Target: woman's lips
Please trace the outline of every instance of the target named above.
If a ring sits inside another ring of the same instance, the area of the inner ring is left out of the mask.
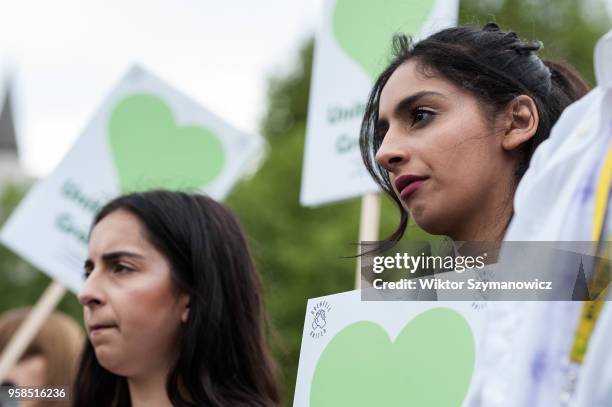
[[[396,188],[400,195],[400,198],[405,201],[415,192],[419,189],[428,178],[429,177],[424,176],[412,175],[405,175],[397,178],[395,182]]]
[[[90,335],[96,335],[110,330],[116,328],[116,326],[114,325],[95,325],[91,327],[90,328]]]

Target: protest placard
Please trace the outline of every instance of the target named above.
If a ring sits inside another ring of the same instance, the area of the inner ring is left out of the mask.
[[[121,80],[104,101],[72,148],[52,174],[37,183],[14,211],[0,232],[0,241],[41,270],[76,293],[82,284],[82,265],[86,257],[88,234],[94,214],[109,200],[122,193],[159,188],[200,191],[216,199],[223,199],[233,185],[261,149],[261,138],[240,132],[221,119],[163,81],[140,67],[134,67]]]
[[[309,300],[306,312],[294,402],[295,407],[416,405],[421,406],[460,406],[468,395],[478,357],[477,350],[481,341],[486,309],[469,302],[406,301],[361,301],[361,292],[358,290]]]
[[[374,2],[367,0],[327,0],[324,7],[324,15],[317,34],[310,95],[301,194],[301,205],[313,206],[358,196],[378,190],[362,163],[358,142],[359,130],[368,95],[377,76],[390,61],[393,35],[399,32],[412,35],[416,39],[456,24],[458,11],[458,0],[393,0],[382,2]]]

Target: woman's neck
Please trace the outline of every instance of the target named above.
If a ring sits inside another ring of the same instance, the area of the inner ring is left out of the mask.
[[[454,241],[460,242],[473,241],[502,241],[513,213],[513,193],[508,195],[507,191],[498,191],[497,193],[493,193],[489,198],[484,200],[478,211],[473,211],[470,217],[463,219],[463,222],[457,222],[455,229],[447,235]]]
[[[493,222],[482,225],[474,225],[474,227],[463,230],[460,232],[449,236],[452,240],[456,242],[479,241],[500,241],[502,240],[508,225],[509,217],[504,217],[502,221]]]
[[[167,394],[166,389],[167,369],[161,369],[158,371],[150,372],[142,376],[134,377],[128,377],[127,379],[132,407],[167,407],[172,406]]]

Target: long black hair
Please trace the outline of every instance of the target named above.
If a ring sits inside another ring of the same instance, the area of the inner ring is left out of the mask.
[[[127,210],[142,222],[148,241],[167,258],[171,267],[171,277],[177,288],[190,294],[190,308],[187,321],[182,327],[175,359],[167,378],[166,389],[169,399],[174,406],[280,406],[280,391],[276,366],[267,346],[267,321],[263,303],[262,284],[251,257],[245,236],[233,214],[225,207],[211,199],[201,195],[159,190],[125,195],[113,200],[103,207],[94,219],[93,226],[115,210]],[[108,406],[130,406],[130,397],[126,379],[104,369],[97,361],[92,344],[87,341],[75,383],[73,402],[77,407]]]
[[[562,63],[542,60],[535,54],[543,45],[539,42],[522,42],[515,33],[501,31],[496,23],[488,23],[482,29],[473,27],[456,27],[443,30],[415,43],[406,35],[396,35],[393,40],[394,57],[389,65],[377,79],[368,99],[360,133],[360,147],[363,161],[375,181],[396,204],[400,212],[400,222],[396,229],[386,240],[393,242],[400,241],[408,224],[408,214],[393,190],[387,171],[376,162],[375,155],[382,143],[382,138],[377,132],[379,101],[381,93],[388,80],[398,67],[409,60],[416,59],[419,68],[425,73],[437,75],[468,91],[476,97],[481,107],[492,117],[503,110],[518,95],[528,95],[534,100],[539,114],[539,124],[536,134],[522,146],[522,155],[515,172],[517,183],[528,168],[532,156],[537,146],[549,136],[551,128],[558,119],[564,108],[587,93],[589,88],[574,69]]]

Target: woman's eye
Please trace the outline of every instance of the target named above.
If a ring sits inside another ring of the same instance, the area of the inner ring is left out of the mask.
[[[418,108],[414,110],[413,115],[413,120],[412,125],[414,126],[428,121],[432,118],[435,113],[431,111],[420,108]]]
[[[128,272],[133,270],[132,268],[120,263],[118,263],[114,265],[112,269],[114,273],[123,273]]]

